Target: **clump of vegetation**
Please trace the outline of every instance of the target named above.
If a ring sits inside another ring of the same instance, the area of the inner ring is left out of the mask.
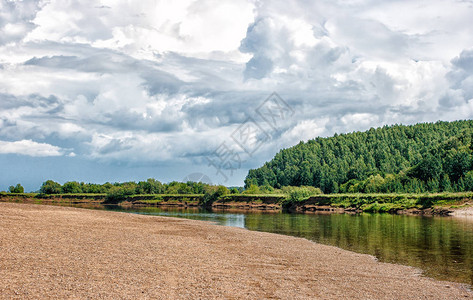
[[[317,188],[310,186],[303,186],[299,187],[287,186],[288,187],[283,187],[282,191],[287,195],[287,199],[292,202],[298,202],[306,200],[313,196],[322,194],[322,191],[318,188]]]
[[[16,186],[10,186],[9,188],[9,192],[12,193],[24,193],[24,189],[22,185],[18,183]]]
[[[80,183],[75,181],[71,181],[73,182],[67,182],[61,187],[62,193],[70,193],[77,194],[82,193],[82,189]]]
[[[241,194],[252,195],[262,194],[260,187],[255,184],[251,184],[248,188],[244,189],[246,190]]]
[[[108,192],[106,196],[106,202],[111,203],[117,203],[126,200],[127,197],[134,195],[135,191],[134,187],[133,185],[125,184],[126,185],[112,187]]]
[[[45,194],[60,194],[61,192],[61,185],[58,183],[52,180],[47,180],[47,181],[43,183],[40,189],[40,193]]]
[[[220,198],[226,195],[230,192],[225,186],[221,185],[217,186],[207,185],[204,189],[204,195],[200,204],[200,205],[207,206],[211,205],[214,202]]]
[[[309,199],[310,197],[322,194],[322,191],[318,188],[313,187],[309,186],[296,187],[290,186],[286,186],[288,187],[283,187],[282,191],[286,196],[282,202],[282,206],[285,210],[286,209],[292,205]]]

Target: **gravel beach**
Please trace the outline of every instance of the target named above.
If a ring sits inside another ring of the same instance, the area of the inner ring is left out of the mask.
[[[461,284],[438,281],[418,275],[419,271],[410,267],[377,262],[372,256],[359,254],[293,237],[214,225],[208,222],[65,207],[26,204],[0,203],[0,299],[9,299],[205,299],[214,298],[239,299],[243,298],[310,299],[458,299],[473,298],[473,293]]]

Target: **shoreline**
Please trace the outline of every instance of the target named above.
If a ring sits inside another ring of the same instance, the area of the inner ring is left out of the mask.
[[[48,297],[71,298],[183,298],[325,298],[333,299],[342,297],[360,299],[401,298],[458,299],[468,297],[473,299],[473,294],[466,285],[436,280],[419,275],[419,270],[411,267],[379,262],[370,255],[356,253],[294,237],[220,226],[200,221],[54,206],[28,204],[0,203],[0,248],[0,280],[4,283],[0,288],[0,298],[27,298]]]
[[[451,216],[456,217],[460,217],[464,218],[468,217],[469,218],[473,218],[473,206],[469,205],[470,206],[461,207],[453,209],[453,211],[451,214]]]
[[[23,193],[17,194],[0,192],[0,201],[13,202],[52,204],[66,204],[117,205],[125,207],[167,207],[229,209],[235,209],[259,211],[283,211],[301,213],[347,213],[351,214],[364,212],[371,213],[382,213],[433,216],[441,216],[458,215],[454,212],[473,205],[473,192],[418,194],[324,194],[312,196],[304,200],[290,200],[284,194],[265,194],[259,195],[229,194],[210,201],[205,200],[204,194],[156,194],[144,195],[140,194],[129,196],[119,201],[109,201],[106,194],[53,194],[49,195],[32,193]]]
[[[165,207],[188,208],[208,208],[218,210],[226,210],[233,209],[249,211],[279,212],[284,211],[292,213],[301,213],[305,214],[322,213],[343,213],[354,214],[367,212],[368,213],[385,213],[402,215],[437,216],[456,216],[473,215],[473,207],[470,203],[469,198],[464,199],[456,205],[438,206],[434,206],[423,208],[416,207],[381,210],[370,210],[350,206],[346,207],[334,205],[318,203],[319,200],[316,198],[294,203],[287,207],[279,200],[269,197],[262,200],[256,196],[255,199],[245,196],[238,201],[226,199],[220,199],[214,202],[210,205],[203,205],[197,200],[193,198],[186,198],[185,195],[170,195],[169,199],[153,200],[147,200],[148,196],[142,197],[135,197],[116,203],[107,203],[102,195],[95,195],[89,196],[85,194],[80,196],[72,194],[48,195],[44,197],[38,197],[34,194],[9,194],[5,193],[0,195],[0,202],[15,203],[22,203],[50,205],[68,205],[72,206],[89,205],[94,206],[115,205],[126,208],[133,207]]]

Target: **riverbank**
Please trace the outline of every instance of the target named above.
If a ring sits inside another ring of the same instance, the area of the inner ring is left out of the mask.
[[[418,270],[410,267],[377,262],[373,257],[355,253],[293,237],[213,225],[206,222],[53,206],[7,203],[0,203],[0,282],[0,298],[190,298],[315,298],[334,299],[343,298],[384,299],[401,298],[458,299],[473,296],[463,285],[435,280],[420,276]]]
[[[291,212],[309,213],[314,212],[358,213],[362,212],[421,215],[456,215],[455,211],[471,206],[473,202],[473,192],[463,192],[461,193],[447,193],[405,194],[326,194],[316,195],[303,199],[293,199],[283,194],[263,194],[259,195],[237,194],[224,195],[211,201],[207,201],[204,194],[168,194],[130,195],[117,202],[109,202],[105,194],[55,194],[51,195],[28,193],[20,194],[0,193],[0,202],[18,202],[27,203],[77,205],[86,204],[90,205],[113,204],[128,207],[132,206],[137,207],[169,206],[182,207],[204,207],[216,209],[234,209],[276,211],[285,210]]]
[[[466,217],[473,218],[473,208],[472,204],[468,203],[467,204],[454,209],[451,215],[453,216],[460,217]]]

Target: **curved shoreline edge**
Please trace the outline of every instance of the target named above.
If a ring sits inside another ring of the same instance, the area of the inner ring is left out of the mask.
[[[157,206],[194,207],[218,209],[241,209],[246,210],[283,211],[303,213],[333,212],[338,213],[358,213],[362,212],[419,215],[430,216],[436,215],[441,216],[455,215],[455,211],[473,207],[473,192],[426,194],[327,194],[315,195],[303,200],[288,199],[287,195],[279,194],[248,195],[244,194],[231,194],[209,201],[205,200],[204,194],[165,194],[133,195],[119,201],[109,201],[105,194],[50,194],[52,195],[29,193],[8,193],[0,192],[0,202],[14,202],[52,204],[76,204],[134,206],[138,207]]]
[[[421,276],[416,268],[379,262],[370,256],[316,243],[300,238],[215,225],[200,221],[53,206],[26,204],[0,203],[0,282],[0,298],[105,298],[163,298],[167,299],[214,298],[323,298],[382,299],[403,298],[456,299],[473,298],[473,294],[466,285],[440,281]]]

